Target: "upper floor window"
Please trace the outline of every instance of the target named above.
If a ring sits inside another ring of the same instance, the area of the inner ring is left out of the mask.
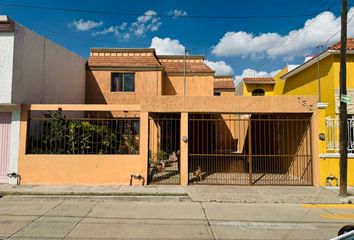
[[[135,74],[133,73],[112,73],[111,76],[111,92],[134,92],[135,90]]]
[[[252,91],[252,96],[264,96],[265,95],[265,91],[262,89],[256,89]]]

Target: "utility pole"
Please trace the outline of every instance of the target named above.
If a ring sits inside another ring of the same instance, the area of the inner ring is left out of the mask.
[[[341,44],[340,55],[341,53],[340,62],[340,165],[340,187],[339,196],[348,196],[347,187],[347,171],[348,137],[347,114],[347,103],[342,99],[342,95],[344,98],[347,94],[346,79],[346,61],[347,39],[347,20],[348,4],[347,0],[342,0],[341,26]]]
[[[187,50],[185,47],[184,54],[184,96],[186,96],[186,83],[187,85],[186,76],[186,60]]]

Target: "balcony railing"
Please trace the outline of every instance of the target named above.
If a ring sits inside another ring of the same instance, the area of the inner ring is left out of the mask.
[[[326,118],[326,147],[327,151],[332,152],[339,152],[340,147],[339,142],[339,132],[340,120],[337,118]],[[350,153],[354,153],[354,118],[350,118],[347,120],[348,126],[348,152]]]

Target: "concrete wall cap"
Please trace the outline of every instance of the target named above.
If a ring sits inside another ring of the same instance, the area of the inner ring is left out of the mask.
[[[324,109],[328,107],[328,103],[324,102],[321,102],[317,103],[317,108],[320,109]]]

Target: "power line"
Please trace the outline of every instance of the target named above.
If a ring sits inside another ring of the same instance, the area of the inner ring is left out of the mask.
[[[255,25],[256,26],[264,25],[269,23],[275,19],[269,19],[269,22],[262,22]],[[231,34],[225,36],[224,34],[223,39],[230,37],[237,33],[238,32],[234,32],[230,33]],[[312,1],[312,3],[304,5],[305,6],[303,6],[295,9],[300,9],[304,8],[308,6],[310,6],[314,3]],[[316,12],[326,10],[330,10],[330,7],[329,7],[322,9],[318,8],[318,10],[316,10]],[[310,14],[311,18],[314,14],[312,14],[314,13]],[[324,0],[323,3],[327,2],[327,0]],[[330,6],[331,6],[334,4],[332,3]]]
[[[308,3],[291,9],[293,11],[291,12],[296,12],[297,10],[301,10],[305,8],[307,8],[315,4],[317,2],[313,1],[312,3],[312,1]],[[264,21],[259,22],[251,25],[254,27],[256,27],[269,24],[276,19],[267,19]],[[223,36],[222,35],[222,39],[224,39],[232,36],[236,34],[238,32],[229,32],[229,35]],[[196,45],[197,44],[205,43],[205,41],[198,41],[196,42],[192,42],[192,46]],[[205,49],[209,48],[209,44],[206,48],[204,44],[203,46],[205,53],[205,58],[207,58],[207,50]],[[328,8],[324,8],[323,10],[330,10],[330,7],[326,7]],[[331,0],[324,0],[323,3],[329,1]],[[329,5],[332,6],[332,5],[333,4]],[[322,4],[321,5],[322,7]]]
[[[340,33],[341,29],[339,29],[339,30],[329,37],[324,45],[327,46],[330,40],[334,37],[339,33]],[[354,16],[354,14],[348,19],[347,24],[351,21]]]
[[[10,3],[0,3],[0,6],[8,7],[21,8],[39,9],[44,10],[55,11],[74,12],[78,13],[101,14],[115,15],[132,16],[141,16],[141,13],[129,13],[125,12],[107,11],[91,10],[87,10],[72,8],[66,8],[50,7],[35,5],[14,4]],[[267,15],[261,16],[257,15],[257,16],[214,16],[208,15],[210,16],[204,15],[206,16],[198,15],[194,15],[178,16],[177,18],[194,19],[251,19],[262,19],[285,18],[292,18],[305,17],[312,16],[312,14],[296,14],[292,15],[273,15],[265,16]],[[175,16],[171,15],[167,15],[145,14],[145,16],[156,16],[166,18],[176,18]]]

